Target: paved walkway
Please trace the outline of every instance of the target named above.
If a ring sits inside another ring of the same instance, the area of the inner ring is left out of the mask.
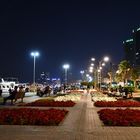
[[[103,126],[102,122],[99,119],[97,113],[98,108],[94,107],[89,94],[87,94],[83,96],[81,101],[77,103],[74,107],[69,108],[65,108],[70,111],[63,122],[58,126],[14,126],[6,125],[8,126],[1,125],[0,128],[0,139],[3,140],[140,140],[140,127],[109,127]],[[28,99],[31,98],[30,96]]]

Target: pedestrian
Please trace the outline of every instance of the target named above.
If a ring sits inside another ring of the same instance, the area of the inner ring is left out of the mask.
[[[5,104],[7,100],[11,99],[9,100],[11,100],[11,104],[13,104],[13,100],[14,100],[17,93],[17,91],[18,87],[16,85],[14,89],[12,92],[11,92],[9,96],[4,98],[3,100],[3,104]]]
[[[2,90],[0,85],[0,98],[2,95]]]
[[[64,94],[66,91],[66,84],[64,84]]]
[[[124,88],[125,98],[128,98],[128,95],[129,91],[127,87]]]

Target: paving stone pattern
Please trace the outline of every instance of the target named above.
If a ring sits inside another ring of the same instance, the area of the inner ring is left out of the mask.
[[[108,127],[103,125],[98,116],[97,112],[99,108],[93,106],[93,102],[91,100],[90,94],[84,94],[82,98],[74,107],[67,108],[65,108],[69,110],[69,112],[64,121],[58,126],[21,126],[15,125],[17,126],[11,125],[0,125],[0,140],[140,140],[140,127]],[[28,97],[25,101],[26,101],[30,100],[29,99]]]

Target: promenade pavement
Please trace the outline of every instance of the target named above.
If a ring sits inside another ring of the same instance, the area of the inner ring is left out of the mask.
[[[0,125],[0,139],[3,140],[140,140],[140,127],[108,127],[103,125],[98,116],[97,112],[99,108],[93,106],[93,102],[91,100],[90,94],[87,93],[83,95],[81,100],[80,100],[74,107],[64,108],[70,111],[62,123],[58,126],[33,126],[5,125]],[[30,99],[35,100],[39,97],[34,96],[36,97],[31,97],[25,98],[24,102],[28,102]]]

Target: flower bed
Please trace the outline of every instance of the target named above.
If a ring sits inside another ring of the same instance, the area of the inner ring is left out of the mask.
[[[92,97],[92,101],[96,102],[99,101],[104,101],[108,102],[112,101],[116,101],[118,100],[113,97]]]
[[[92,102],[93,100],[94,102],[101,101],[108,101],[106,102],[111,101],[116,101],[118,100],[113,97],[108,97],[108,96],[101,93],[91,93]]]
[[[22,106],[36,106],[51,107],[73,107],[75,104],[75,102],[71,101],[57,101],[45,99],[41,99],[30,103],[28,103]]]
[[[16,109],[0,109],[0,125],[57,125],[63,120],[65,116],[68,112],[67,110],[52,109],[44,110],[37,109],[25,108],[20,108]]]
[[[59,96],[54,98],[54,101],[79,101],[81,98],[81,94],[73,93],[69,93],[71,94],[68,94],[64,96]]]
[[[103,109],[99,111],[98,112],[99,116],[101,120],[102,120],[105,125],[110,126],[140,126],[140,110],[124,109],[126,110],[120,109],[115,109],[117,110],[109,109]]]
[[[84,93],[84,90],[71,90],[71,93],[80,93],[78,94]]]
[[[98,101],[94,103],[95,106],[100,107],[140,107],[140,102],[134,101],[133,101],[120,100],[116,101],[111,101],[107,102],[103,101]]]
[[[107,97],[107,95],[105,95],[99,92],[92,92],[91,95],[93,97]]]

